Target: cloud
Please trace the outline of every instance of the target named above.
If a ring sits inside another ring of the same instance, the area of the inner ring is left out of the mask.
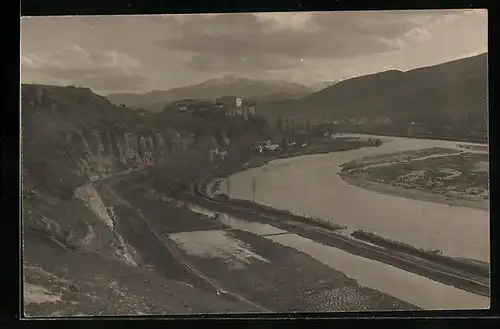
[[[269,28],[276,30],[299,30],[312,27],[311,22],[311,17],[315,14],[311,12],[300,12],[296,13],[292,12],[286,13],[267,13],[255,14],[254,17],[256,17],[258,21],[266,23],[270,23]]]
[[[29,74],[36,79],[48,80],[52,83],[61,84],[68,84],[83,85],[96,90],[133,90],[141,87],[141,85],[147,80],[141,73],[142,66],[140,62],[125,54],[110,50],[98,52],[87,51],[77,45],[67,45],[57,51],[48,53],[34,54],[23,54],[21,60],[21,68],[22,74],[26,79]]]
[[[26,82],[36,81],[51,84],[76,84],[107,92],[163,89],[200,82],[227,73],[254,78],[291,80],[302,83],[343,78],[389,68],[405,69],[434,64],[487,48],[487,10],[425,10],[421,11],[331,12],[306,12],[272,13],[115,16],[42,17],[23,19],[21,44],[22,52],[22,79]],[[67,45],[68,41],[79,46]]]
[[[246,54],[268,54],[300,58],[306,57],[313,58],[347,57],[359,54],[377,53],[392,50],[391,46],[382,41],[381,37],[392,37],[383,33],[374,33],[375,24],[368,23],[363,19],[357,24],[353,24],[351,19],[344,17],[351,14],[332,15],[331,13],[275,14],[262,13],[264,14],[228,14],[192,16],[187,19],[180,25],[182,36],[167,38],[163,43],[165,48],[202,53],[216,53],[226,57],[232,56],[241,57]]]
[[[420,42],[432,37],[425,26],[441,22],[451,21],[465,11],[440,10],[433,11],[348,12],[283,13],[184,15],[178,21],[173,15],[171,19],[177,22],[177,32],[164,39],[160,44],[163,49],[184,51],[193,54],[192,60],[187,64],[190,69],[203,71],[216,70],[235,70],[240,71],[272,68],[276,70],[284,70],[297,67],[298,60],[303,59],[329,60],[372,55],[396,51],[406,47],[411,43]]]
[[[419,41],[423,41],[431,37],[431,35],[429,31],[427,29],[419,27],[417,27],[408,31],[404,36],[409,39],[412,40]]]
[[[266,56],[261,56],[253,54],[246,55],[244,54],[240,57],[234,56],[222,57],[212,53],[204,53],[195,55],[188,63],[187,67],[192,70],[198,72],[207,72],[211,71],[226,72],[242,73],[257,69],[262,70],[287,70],[297,68],[303,66],[300,59],[283,57],[271,54]]]

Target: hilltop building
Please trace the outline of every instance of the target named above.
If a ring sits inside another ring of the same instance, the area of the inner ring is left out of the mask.
[[[239,107],[242,105],[242,99],[241,97],[231,96],[224,96],[216,99],[216,103],[218,103],[223,104],[225,108],[230,109],[234,108]]]
[[[243,116],[247,119],[250,117],[255,116],[257,112],[257,104],[254,102],[250,103],[244,103],[242,107],[243,109]]]
[[[225,112],[225,115],[230,116],[242,115],[242,110],[241,108],[242,104],[242,100],[240,97],[230,96],[224,96],[216,99],[216,103],[224,105],[223,106],[223,108]]]
[[[214,104],[210,101],[197,99],[183,99],[185,100],[180,100],[172,102],[172,106],[180,111],[185,112],[194,112],[206,110],[210,110]]]
[[[216,99],[215,102],[197,99],[185,99],[172,102],[171,106],[178,111],[190,113],[207,113],[207,114],[220,112],[227,116],[243,116],[246,120],[257,114],[257,104],[254,102],[244,102],[241,97],[231,96],[224,96]]]
[[[225,116],[242,116],[247,119],[253,116],[257,113],[257,104],[254,102],[244,102],[241,97],[231,96],[224,96],[216,99],[216,104],[222,104],[225,112]]]
[[[193,99],[186,99],[173,102],[171,106],[181,112],[196,113],[215,113],[219,112],[223,113],[227,116],[243,116],[247,118],[256,113],[256,104],[247,104],[242,102],[241,98],[230,96],[225,97],[217,98],[215,102],[205,100]]]

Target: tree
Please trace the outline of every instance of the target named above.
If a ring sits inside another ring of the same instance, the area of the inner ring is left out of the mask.
[[[278,119],[277,120],[277,128],[279,132],[282,132],[283,130],[283,119],[282,115],[279,115]]]
[[[310,132],[311,128],[311,121],[308,117],[305,121],[305,130],[306,132]]]
[[[180,108],[171,104],[167,103],[163,108],[163,112],[169,112],[173,113],[178,111],[179,109]]]
[[[281,140],[281,145],[279,145],[283,148],[285,148],[288,144],[288,143],[287,139],[284,135]]]
[[[264,118],[260,117],[258,119],[258,128],[257,133],[261,136],[268,134],[269,130],[269,127],[267,122]]]

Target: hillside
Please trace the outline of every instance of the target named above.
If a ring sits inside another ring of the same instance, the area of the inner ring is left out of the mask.
[[[312,90],[299,84],[277,81],[271,81],[255,80],[228,75],[218,79],[212,79],[199,84],[183,87],[175,88],[165,91],[153,91],[143,94],[111,94],[106,97],[115,104],[124,104],[133,108],[142,108],[156,112],[160,112],[166,104],[178,99],[196,98],[213,100],[218,97],[230,95],[239,96],[251,99],[255,101],[262,101],[277,100],[301,97],[312,92]]]
[[[354,78],[342,81],[332,86],[297,100],[278,101],[261,105],[260,109],[262,114],[272,121],[276,120],[280,115],[287,116],[302,116],[311,118],[337,120],[348,118],[376,118],[385,117],[395,121],[424,121],[434,120],[437,115],[443,115],[454,118],[465,115],[477,116],[484,119],[487,109],[487,54],[482,54],[477,56],[404,72],[393,70]]]
[[[340,82],[342,80],[335,80],[331,81],[326,81],[314,83],[308,86],[315,92],[317,92],[324,89],[334,85],[335,84]]]
[[[64,315],[89,314],[112,315],[196,312],[223,312],[249,309],[247,305],[221,298],[213,290],[186,285],[185,280],[198,280],[175,263],[165,246],[147,226],[140,224],[141,218],[117,197],[106,182],[110,178],[116,179],[122,174],[133,177],[149,170],[158,170],[171,178],[208,166],[208,149],[215,147],[232,147],[244,135],[238,132],[251,130],[242,123],[192,120],[160,114],[145,117],[129,108],[113,105],[105,98],[92,93],[89,89],[38,85],[22,85],[21,109],[22,115],[22,190],[24,245],[23,255],[26,311],[29,315]],[[172,216],[171,212],[180,212],[167,204],[162,211],[163,216]]]

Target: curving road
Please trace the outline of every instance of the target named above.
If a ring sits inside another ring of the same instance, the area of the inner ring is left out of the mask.
[[[103,186],[117,201],[128,208],[131,212],[135,212],[139,216],[150,232],[155,237],[161,242],[176,261],[183,266],[186,270],[194,275],[213,288],[214,292],[220,295],[225,295],[225,296],[242,302],[250,305],[264,312],[272,312],[271,310],[264,308],[264,307],[246,299],[242,296],[227,290],[217,283],[203,274],[203,273],[198,270],[187,261],[182,258],[172,247],[167,239],[163,238],[151,225],[145,216],[141,212],[141,211],[133,207],[125,200],[118,195],[114,190],[109,180],[96,182],[96,183]]]

